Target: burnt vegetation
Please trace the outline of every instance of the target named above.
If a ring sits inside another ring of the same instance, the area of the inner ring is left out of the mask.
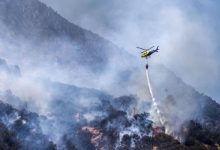
[[[210,105],[206,105],[204,113],[208,110],[206,121],[206,124],[202,124],[202,122],[198,120],[190,121],[186,124],[188,129],[185,133],[185,139],[182,144],[171,136],[161,133],[152,136],[153,128],[153,122],[148,119],[149,113],[134,114],[130,117],[128,117],[127,111],[119,106],[126,101],[127,109],[134,105],[134,101],[135,97],[131,96],[113,98],[106,96],[105,100],[102,95],[99,103],[95,109],[103,113],[105,115],[98,116],[93,120],[88,122],[82,118],[79,122],[72,120],[72,124],[66,123],[65,127],[70,128],[63,135],[61,140],[63,144],[59,146],[49,140],[48,136],[44,135],[40,126],[41,119],[48,120],[46,117],[42,117],[34,113],[24,110],[18,110],[7,104],[1,103],[0,106],[1,110],[0,115],[1,122],[0,127],[0,147],[7,149],[46,149],[50,150],[63,148],[70,150],[83,150],[110,149],[122,150],[126,149],[131,150],[155,149],[155,148],[163,150],[174,150],[178,149],[187,150],[218,150],[219,139],[220,135],[217,129],[219,124],[213,122],[217,121],[215,117],[210,116],[210,113],[217,113],[220,108],[219,106],[211,100],[206,101],[212,105]],[[212,128],[210,129],[210,123],[212,123]],[[67,101],[65,105],[70,105]],[[52,127],[50,132],[54,132]],[[117,105],[115,102],[117,99]],[[213,103],[217,105],[213,106]],[[213,110],[213,107],[217,108]],[[212,115],[216,116],[217,114]]]
[[[48,106],[51,113],[47,116],[40,115],[32,111],[29,106],[33,106],[32,102],[27,102],[18,97],[9,88],[1,92],[1,98],[5,98],[0,103],[0,150],[54,150],[58,149],[65,150],[148,150],[156,149],[163,150],[215,150],[219,149],[220,141],[220,105],[208,97],[195,91],[193,88],[186,85],[180,79],[172,76],[172,74],[165,77],[163,85],[167,85],[166,82],[170,83],[171,89],[166,90],[167,97],[164,102],[171,107],[166,110],[171,110],[176,107],[177,101],[186,95],[189,100],[188,106],[193,102],[197,103],[201,98],[204,103],[199,107],[202,111],[201,117],[190,120],[184,124],[184,141],[178,141],[173,137],[162,132],[154,133],[154,124],[149,118],[148,108],[150,108],[150,103],[144,102],[137,104],[138,98],[132,95],[128,96],[114,97],[98,90],[85,88],[80,88],[76,86],[47,81],[48,87],[53,87],[50,89],[52,99]],[[72,69],[78,64],[83,65],[97,74],[101,72],[104,72],[110,61],[109,55],[116,52],[126,60],[131,58],[124,52],[110,42],[91,32],[83,29],[69,22],[53,10],[37,0],[0,0],[0,22],[7,26],[10,33],[5,34],[5,31],[0,31],[10,43],[17,42],[17,38],[27,38],[23,41],[39,46],[37,53],[43,54],[38,56],[44,60],[50,59],[46,56],[50,56],[57,51],[62,51],[61,43],[67,38],[72,45],[64,47],[68,52],[51,59],[62,67]],[[18,65],[9,65],[4,59],[0,59],[0,71],[6,72],[7,75],[14,78],[22,76]],[[124,69],[118,75],[121,82],[117,82],[116,86],[122,85],[123,87],[127,81],[132,70]],[[181,91],[177,95],[173,95],[167,92],[177,90]],[[140,104],[142,110],[136,110]],[[23,52],[28,55],[29,50]],[[162,72],[168,72],[165,68]],[[41,49],[42,44],[45,48]],[[112,66],[118,66],[117,63]],[[159,91],[162,88],[154,90]],[[88,55],[87,59],[83,58]],[[193,101],[191,98],[193,94]]]

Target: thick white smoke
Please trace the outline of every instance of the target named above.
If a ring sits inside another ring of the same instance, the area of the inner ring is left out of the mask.
[[[115,0],[106,2],[99,0],[95,2],[91,0],[79,1],[74,1],[40,0],[52,7],[69,20],[85,28],[95,32],[110,40],[120,46],[124,48],[132,54],[138,57],[138,54],[134,47],[139,46],[147,47],[153,45],[160,45],[161,49],[159,57],[153,61],[164,64],[170,68],[187,83],[217,100],[220,98],[218,90],[219,86],[215,83],[220,81],[219,76],[220,72],[219,67],[220,64],[218,60],[219,54],[218,50],[219,46],[218,42],[219,36],[218,32],[220,23],[217,14],[219,14],[219,1],[189,1],[172,1],[170,0],[166,1],[160,0],[152,1],[148,0],[144,1],[140,0],[134,1],[119,1]]]
[[[22,73],[22,77],[13,80],[6,75],[1,75],[1,91],[11,89],[12,93],[31,104],[29,109],[38,113],[46,115],[50,113],[48,106],[51,100],[51,92],[45,83],[38,81],[47,80],[98,89],[115,95],[136,94],[142,99],[146,99],[146,78],[139,59],[139,53],[135,48],[137,45],[144,46],[152,45],[156,43],[161,47],[160,54],[151,58],[152,64],[161,63],[166,65],[173,70],[186,81],[197,88],[202,91],[206,91],[205,86],[210,85],[214,85],[218,79],[219,72],[215,54],[215,50],[218,45],[212,43],[213,35],[213,31],[207,22],[196,18],[197,16],[190,17],[179,5],[180,3],[163,2],[159,1],[153,2],[148,1],[126,2],[107,2],[112,5],[99,1],[95,3],[91,1],[87,2],[82,2],[72,1],[76,8],[82,3],[87,6],[85,10],[81,7],[74,9],[79,11],[80,15],[76,14],[76,22],[81,26],[96,32],[123,47],[134,56],[128,57],[119,52],[109,54],[110,62],[105,71],[98,75],[84,67],[79,63],[75,63],[72,68],[60,66],[56,59],[58,57],[62,57],[68,59],[76,59],[76,57],[68,58],[71,56],[78,56],[73,53],[78,47],[77,43],[72,43],[67,39],[59,38],[55,40],[58,44],[51,41],[45,44],[52,45],[49,49],[50,53],[43,51],[39,51],[38,49],[44,50],[48,48],[44,44],[40,45],[36,45],[32,43],[28,43],[23,39],[18,39],[1,40],[0,47],[0,55],[4,58],[11,64],[18,64]],[[170,77],[165,75],[164,78],[160,76],[163,70],[155,71],[151,75],[157,84],[155,96],[152,93],[152,89],[147,72],[147,78],[152,99],[155,105],[155,100],[161,100],[164,108],[171,108],[167,111],[163,111],[166,115],[170,124],[178,131],[181,125],[187,120],[192,119],[194,114],[198,108],[198,104],[192,99],[196,99],[192,93],[188,92],[184,95],[179,96],[177,91],[174,87],[178,84],[178,91],[184,90],[179,84],[174,82],[163,82]],[[79,106],[88,107],[94,99],[86,97],[79,97]],[[129,73],[125,72],[122,76],[118,76],[119,71],[134,68],[128,78]],[[179,102],[175,104],[171,104],[170,97],[166,99],[167,93],[171,95],[174,94],[174,99]],[[171,88],[164,95],[164,90],[168,83]],[[91,120],[95,117],[92,115],[85,115],[86,119]],[[105,26],[101,25],[97,25],[99,19]],[[56,51],[57,45],[61,51]],[[183,106],[188,109],[180,110]],[[164,99],[170,102],[165,104]],[[101,11],[104,16],[99,16]],[[177,117],[179,122],[175,123]],[[205,80],[212,77],[212,80]],[[98,10],[93,8],[98,6]],[[160,114],[158,109],[156,114]],[[107,14],[102,12],[110,12]],[[103,4],[106,7],[102,8]]]

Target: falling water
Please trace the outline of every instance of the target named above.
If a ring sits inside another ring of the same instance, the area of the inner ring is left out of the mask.
[[[158,105],[154,96],[151,85],[149,77],[148,67],[146,67],[146,73],[148,88],[150,93],[151,99],[153,103],[153,109],[156,110],[157,115],[159,119],[161,125],[163,126],[165,122],[163,118],[162,117],[161,113],[158,107]]]

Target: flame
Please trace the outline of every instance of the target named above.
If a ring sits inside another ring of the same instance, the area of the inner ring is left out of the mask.
[[[98,147],[101,140],[102,140],[103,135],[104,134],[97,129],[92,127],[84,126],[86,127],[82,127],[82,131],[86,131],[92,134],[91,141],[91,143],[95,145],[97,147]],[[102,149],[104,148],[99,148]]]

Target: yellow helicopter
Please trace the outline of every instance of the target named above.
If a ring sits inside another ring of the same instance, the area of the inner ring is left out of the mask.
[[[159,48],[159,46],[157,46],[157,48],[153,50],[150,50],[155,46],[153,46],[151,47],[147,49],[146,49],[139,47],[135,47],[144,51],[141,52],[141,56],[142,58],[146,58],[146,59],[153,54],[153,53],[158,52]]]

